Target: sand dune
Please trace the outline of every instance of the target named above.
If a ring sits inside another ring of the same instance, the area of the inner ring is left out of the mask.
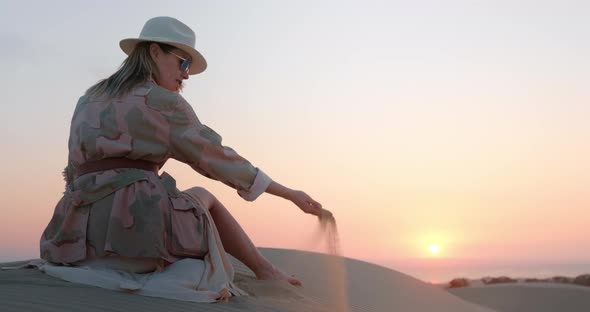
[[[375,311],[387,311],[490,312],[494,310],[461,299],[448,291],[430,285],[404,274],[379,266],[361,261],[314,253],[290,250],[261,248],[262,253],[278,266],[300,278],[306,287],[300,288],[283,283],[256,280],[252,272],[236,260],[232,258],[236,271],[236,284],[252,295],[247,297],[233,297],[229,303],[204,304],[142,296],[66,282],[46,275],[35,269],[0,271],[0,301],[4,312],[22,311],[192,311],[197,304],[199,311],[354,311],[362,312]],[[10,266],[18,263],[8,263],[1,266]]]
[[[492,308],[499,312],[520,312],[524,311],[537,312],[567,312],[590,311],[590,287],[563,284],[547,283],[521,283],[517,284],[501,284],[490,286],[470,287],[451,289],[448,291],[464,299],[485,306]]]

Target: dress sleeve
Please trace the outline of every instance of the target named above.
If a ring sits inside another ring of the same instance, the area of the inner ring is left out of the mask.
[[[189,165],[196,171],[209,178],[217,180],[237,190],[239,195],[245,200],[253,201],[266,190],[272,181],[264,172],[257,168],[231,148],[222,145],[222,137],[213,130],[200,122],[192,107],[182,96],[178,95],[174,107],[165,114],[169,127],[170,148],[171,157]]]

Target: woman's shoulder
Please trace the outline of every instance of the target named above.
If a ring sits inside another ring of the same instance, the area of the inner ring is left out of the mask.
[[[138,83],[124,93],[114,96],[110,96],[106,93],[94,94],[89,94],[88,91],[79,97],[79,102],[96,101],[126,101],[131,100],[136,97],[145,97],[153,101],[166,102],[178,102],[182,97],[180,94],[172,92],[159,86],[154,81],[147,81]]]
[[[141,86],[140,86],[134,90],[135,95],[141,96],[145,96],[146,100],[146,105],[154,109],[162,111],[173,111],[184,110],[186,102],[180,94],[173,92],[161,87],[156,84],[152,82],[149,82]]]
[[[123,103],[127,102],[136,104],[140,103],[144,103],[150,108],[164,113],[179,112],[185,112],[187,109],[190,110],[190,106],[186,100],[179,94],[168,90],[159,86],[153,81],[148,81],[143,83],[139,83],[123,95],[115,97],[110,97],[104,94],[98,96],[94,96],[87,94],[81,96],[78,101],[77,108],[79,109],[92,102],[100,102],[111,103],[116,102]]]

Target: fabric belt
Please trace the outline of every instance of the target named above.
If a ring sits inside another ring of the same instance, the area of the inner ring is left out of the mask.
[[[75,173],[75,176],[80,176],[89,173],[108,170],[120,168],[132,168],[145,170],[154,172],[157,176],[160,165],[149,161],[139,159],[135,160],[130,159],[121,157],[122,158],[107,158],[95,161],[89,161],[82,164],[78,167]]]

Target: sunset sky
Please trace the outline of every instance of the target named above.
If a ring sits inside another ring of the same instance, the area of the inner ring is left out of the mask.
[[[38,257],[38,241],[64,188],[61,172],[66,161],[69,122],[78,97],[92,84],[114,72],[125,57],[117,43],[124,38],[137,37],[147,18],[163,15],[178,18],[196,31],[198,48],[210,65],[203,74],[190,77],[183,93],[202,121],[222,135],[224,142],[280,183],[308,193],[336,215],[343,255],[382,264],[404,272],[404,265],[434,265],[437,261],[474,262],[587,263],[590,272],[590,121],[590,1],[453,1],[253,1],[0,1],[0,83],[3,95],[0,129],[4,178],[0,183],[0,261]],[[266,193],[253,203],[243,201],[235,191],[218,182],[204,178],[184,164],[171,160],[163,170],[175,176],[181,189],[201,185],[213,192],[230,210],[258,246],[324,251],[317,238],[317,220],[301,212],[295,205]],[[412,273],[426,279],[431,278],[417,270]],[[432,254],[430,246],[437,244],[439,251]]]

